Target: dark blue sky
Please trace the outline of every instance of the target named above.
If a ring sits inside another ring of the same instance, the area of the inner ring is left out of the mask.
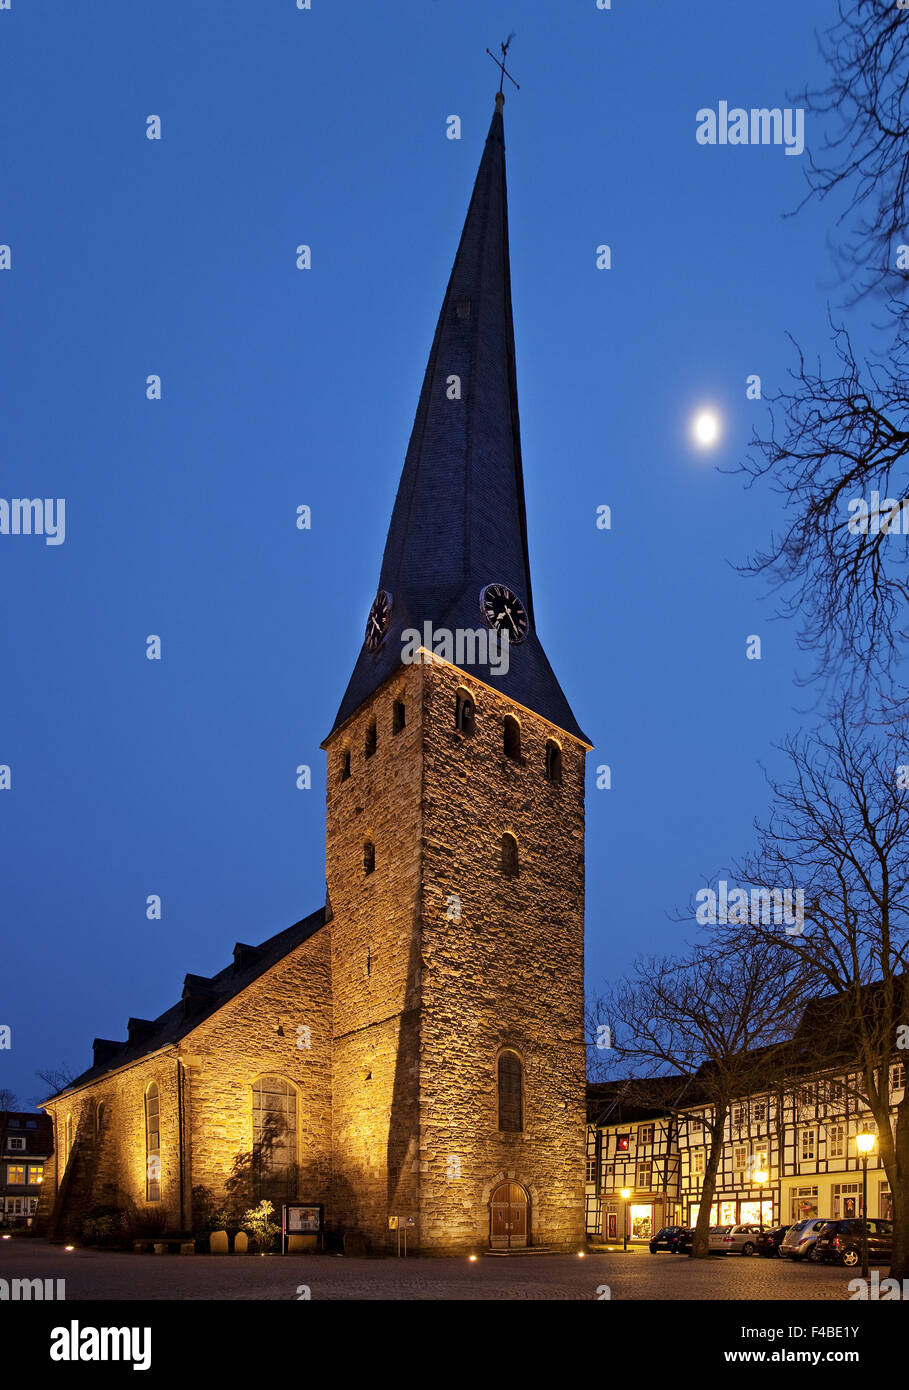
[[[793,220],[806,162],[775,147],[703,147],[694,140],[699,107],[785,106],[796,89],[823,76],[814,34],[831,12],[823,0],[691,3],[501,0],[315,0],[305,13],[290,0],[162,0],[148,8],[104,0],[82,7],[16,0],[0,17],[0,242],[12,245],[12,271],[0,273],[0,495],[66,497],[66,543],[0,535],[0,762],[12,765],[12,790],[0,793],[3,972],[0,1021],[13,1026],[13,1052],[0,1052],[0,1084],[36,1096],[35,1066],[89,1064],[92,1036],[124,1037],[128,1015],[154,1017],[178,997],[184,972],[216,972],[238,939],[259,942],[324,901],[324,756],[321,751],[359,647],[430,342],[491,113],[497,73],[484,51],[516,28],[505,111],[518,375],[537,628],[581,724],[593,736],[588,801],[588,973],[592,986],[626,968],[636,950],[673,950],[686,931],[666,916],[751,842],[751,821],[767,804],[759,760],[803,718],[793,629],[772,619],[762,587],[732,570],[780,522],[779,499],[716,470],[736,462],[763,407],[744,397],[749,372],[773,390],[793,359],[787,330],[813,352],[826,342],[826,304],[842,302],[828,241],[833,210],[811,206]],[[690,446],[688,421],[703,402],[720,410],[725,433],[711,455]],[[147,374],[163,376],[163,400],[145,400]],[[295,789],[297,764],[313,766],[313,790]],[[596,790],[595,767],[612,765],[613,790]],[[149,633],[163,637],[163,661],[145,659]],[[750,633],[763,636],[763,660],[744,659]],[[610,243],[614,269],[597,271],[595,249]],[[146,921],[150,893],[163,897],[162,922]],[[612,506],[613,530],[596,530],[596,507]],[[294,250],[312,245],[312,270],[297,271]],[[312,531],[295,529],[295,509],[312,506]],[[150,113],[164,122],[160,143],[144,136]],[[448,115],[461,116],[462,140],[446,139]]]

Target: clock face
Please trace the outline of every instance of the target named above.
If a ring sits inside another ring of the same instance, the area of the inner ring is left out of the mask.
[[[365,634],[365,643],[367,650],[374,653],[378,650],[387,634],[392,614],[392,596],[386,591],[380,589],[376,596],[369,613]]]
[[[487,586],[482,590],[480,597],[480,605],[482,613],[490,627],[500,632],[507,631],[510,642],[518,644],[525,639],[529,630],[529,620],[523,604],[516,594],[507,587],[501,584],[494,583]]]

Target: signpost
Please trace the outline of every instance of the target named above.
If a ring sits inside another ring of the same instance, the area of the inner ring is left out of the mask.
[[[408,1229],[415,1227],[415,1220],[413,1216],[399,1214],[390,1216],[388,1220],[389,1229],[397,1231],[397,1257],[407,1257],[407,1237]]]

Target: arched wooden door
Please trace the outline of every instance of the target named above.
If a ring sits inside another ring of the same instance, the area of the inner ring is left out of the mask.
[[[529,1230],[527,1193],[521,1185],[511,1180],[499,1184],[493,1191],[490,1200],[490,1243],[492,1248],[518,1248],[527,1246]]]

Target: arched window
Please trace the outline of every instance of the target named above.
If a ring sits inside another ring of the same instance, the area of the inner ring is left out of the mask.
[[[341,754],[340,775],[339,780],[343,782],[349,778],[351,774],[351,753],[349,749],[344,749]]]
[[[507,876],[512,877],[517,876],[519,871],[518,856],[518,848],[516,839],[511,833],[504,833],[501,840],[501,862],[502,872]]]
[[[455,726],[458,731],[466,735],[473,735],[475,731],[475,705],[470,692],[465,689],[459,689],[456,697],[455,720]]]
[[[392,731],[395,735],[401,732],[405,728],[406,722],[406,710],[404,700],[399,698],[394,700],[393,704],[392,719]]]
[[[514,716],[508,715],[504,721],[504,753],[507,758],[514,760],[519,760],[521,755],[521,735],[520,724]]]
[[[498,1127],[500,1131],[519,1132],[523,1130],[523,1068],[519,1056],[514,1051],[503,1051],[498,1057]]]
[[[63,1166],[64,1170],[68,1163],[72,1152],[73,1136],[73,1123],[71,1114],[67,1114],[64,1125],[64,1143]]]
[[[376,722],[373,718],[368,725],[366,731],[364,749],[364,754],[367,759],[371,757],[375,754],[377,746],[377,727]]]
[[[252,1155],[252,1179],[256,1200],[296,1197],[297,1185],[297,1094],[293,1085],[280,1076],[263,1076],[255,1082],[252,1089],[253,1146]]]
[[[375,866],[375,847],[372,842],[366,841],[364,845],[363,861],[364,867],[364,873],[368,875],[374,872]]]
[[[159,1094],[157,1084],[153,1082],[146,1088],[145,1099],[146,1165],[146,1200],[150,1202],[160,1201],[160,1144],[159,1121]]]
[[[553,740],[548,740],[546,746],[546,777],[549,782],[555,785],[562,785],[562,754],[560,746]]]

